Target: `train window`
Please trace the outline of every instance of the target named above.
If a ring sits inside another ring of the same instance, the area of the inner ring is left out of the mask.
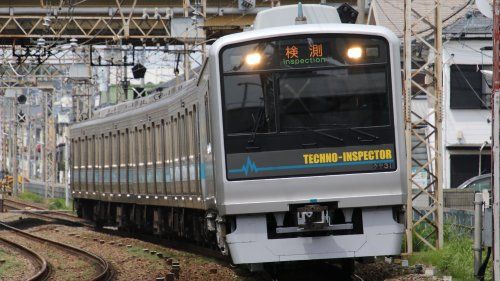
[[[275,91],[273,85],[273,75],[262,75],[257,74],[253,75],[237,75],[224,77],[224,86],[225,92],[230,93],[224,97],[225,107],[225,130],[227,134],[238,134],[245,133],[249,134],[254,132],[261,133],[270,133],[276,131],[275,112]]]
[[[223,71],[227,73],[246,72],[258,70],[282,70],[302,68],[333,66],[337,67],[341,66],[365,64],[388,63],[388,42],[383,38],[378,36],[358,35],[338,35],[293,36],[284,37],[277,40],[276,38],[244,43],[226,47],[222,51],[222,61]],[[361,57],[353,59],[348,56],[348,49],[354,46],[359,46],[361,50]],[[260,56],[260,62],[255,64],[247,63],[246,59],[249,54],[256,54]]]
[[[243,43],[224,47],[220,54],[222,70],[221,77],[221,93],[223,112],[224,147],[226,154],[226,175],[229,180],[328,174],[387,170],[375,165],[366,164],[346,165],[341,168],[332,162],[312,162],[321,164],[313,167],[304,153],[324,152],[328,149],[337,153],[353,150],[368,144],[391,151],[394,156],[395,135],[392,110],[391,69],[388,41],[380,36],[333,34],[325,35],[283,37]],[[347,55],[348,51],[353,45],[359,47],[362,56],[356,59]],[[246,60],[247,55],[257,53],[261,62],[252,64]],[[389,170],[396,169],[395,160],[389,159],[390,165]]]

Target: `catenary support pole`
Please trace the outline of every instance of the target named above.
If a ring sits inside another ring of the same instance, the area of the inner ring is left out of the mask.
[[[492,115],[493,123],[492,138],[493,142],[492,147],[492,153],[493,165],[492,169],[493,179],[493,186],[492,190],[493,196],[493,261],[494,281],[500,281],[500,0],[495,0],[494,3],[493,16],[494,16],[493,31],[493,90],[492,88],[493,96]]]
[[[475,193],[474,202],[474,235],[473,240],[474,262],[474,275],[477,276],[482,262],[482,230],[483,198],[482,193]]]

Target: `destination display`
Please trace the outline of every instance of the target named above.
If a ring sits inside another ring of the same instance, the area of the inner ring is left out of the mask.
[[[383,144],[385,145],[358,146],[312,149],[307,149],[263,152],[249,153],[228,154],[226,158],[227,162],[227,176],[228,180],[235,180],[293,176],[312,175],[364,172],[387,171],[396,170],[396,158],[393,144]]]
[[[356,35],[308,35],[304,36],[298,36],[288,37],[278,40],[263,40],[242,45],[230,46],[223,49],[222,54],[223,73],[231,73],[245,71],[252,71],[270,69],[308,68],[312,67],[335,66],[344,66],[371,63],[387,63],[388,59],[388,48],[387,41],[381,37]]]
[[[299,66],[316,65],[327,64],[328,62],[327,58],[330,53],[328,46],[328,42],[325,40],[316,40],[313,42],[308,42],[304,40],[294,40],[289,42],[285,41],[279,41],[280,66]]]

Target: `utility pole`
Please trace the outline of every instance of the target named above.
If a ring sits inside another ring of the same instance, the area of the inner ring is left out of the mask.
[[[404,86],[405,104],[405,128],[407,151],[408,194],[406,211],[407,217],[407,224],[406,237],[408,254],[412,253],[416,245],[413,245],[413,235],[417,238],[418,243],[422,243],[433,249],[443,248],[443,224],[442,145],[442,46],[441,0],[435,0],[429,3],[429,10],[419,13],[411,6],[420,0],[405,0],[404,59],[405,82]],[[427,98],[429,109],[429,113],[421,117],[412,107],[412,94],[418,92],[424,92]],[[421,197],[425,197],[430,202],[428,208],[415,208],[412,203]],[[427,237],[417,232],[417,225],[425,225],[433,229],[432,233]],[[416,159],[416,150],[425,147],[428,156],[424,161]],[[417,57],[421,53],[416,50],[420,44],[428,48],[429,54],[423,57]],[[422,25],[431,27],[432,34],[421,35],[418,29]],[[425,83],[415,77],[426,74]],[[425,183],[418,180],[419,175],[425,175]],[[417,194],[412,194],[415,186]],[[432,239],[436,243],[431,243]],[[412,143],[416,140],[417,144]]]
[[[492,151],[493,165],[492,169],[493,179],[493,251],[493,263],[494,281],[500,281],[500,170],[499,172],[500,164],[500,0],[494,0],[493,17],[494,17],[493,32],[493,84],[493,102],[492,109],[493,127],[492,134],[493,138]]]
[[[54,195],[54,189],[56,173],[56,164],[55,160],[56,148],[56,135],[55,118],[53,110],[54,89],[52,88],[50,89],[43,89],[45,101],[44,104],[44,137],[43,160],[43,165],[44,171],[43,176],[45,187],[45,198],[47,198],[49,189],[52,199]]]
[[[366,24],[366,19],[365,14],[366,16],[365,4],[366,6],[366,0],[357,0],[358,15],[357,22],[355,23],[360,24]]]
[[[13,130],[12,147],[12,165],[13,187],[13,194],[16,195],[18,194],[18,148],[17,150],[18,144],[18,123],[17,102],[15,98],[12,100],[13,104],[13,111],[12,126]]]
[[[184,43],[184,75],[185,81],[189,80],[190,76],[190,71],[191,65],[190,67],[189,49],[189,45],[188,43]],[[184,12],[184,17],[187,18],[189,17],[190,1],[191,0],[184,0],[184,6],[183,4]],[[184,37],[188,36],[188,32],[186,32]]]

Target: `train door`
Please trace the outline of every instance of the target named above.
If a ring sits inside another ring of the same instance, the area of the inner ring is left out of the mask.
[[[182,194],[185,195],[189,194],[189,181],[188,166],[189,164],[187,154],[187,149],[189,141],[187,137],[186,119],[187,111],[180,116],[180,126],[179,130],[180,140],[179,142],[180,146],[181,175],[180,176],[181,178]]]
[[[165,156],[164,152],[165,146],[163,145],[164,141],[164,135],[163,131],[164,127],[164,120],[160,120],[162,121],[155,125],[154,142],[156,143],[154,144],[155,150],[155,158],[156,184],[156,194],[165,194],[165,160],[164,156]]]
[[[155,189],[156,182],[155,181],[155,166],[153,158],[155,154],[154,147],[154,123],[148,125],[146,129],[146,160],[147,176],[146,180],[147,184],[147,194],[156,194]]]
[[[201,191],[201,170],[200,159],[201,161],[200,152],[200,123],[198,111],[196,106],[193,106],[193,112],[192,116],[193,120],[193,143],[194,165],[194,176],[195,180],[194,183],[195,185],[194,192],[197,196],[201,196],[202,192]]]
[[[111,181],[111,146],[110,144],[111,138],[109,134],[105,134],[107,135],[104,135],[104,152],[103,150],[104,157],[103,180],[103,192],[110,193]]]
[[[99,191],[102,185],[102,160],[103,162],[102,155],[102,148],[103,150],[102,143],[102,138],[100,135],[95,137],[95,150],[94,181],[95,179],[94,188],[94,192]]]
[[[94,191],[95,187],[94,170],[95,169],[94,164],[95,152],[95,146],[94,137],[93,135],[89,137],[88,138],[88,153],[87,174],[87,180],[88,184],[87,187],[87,191]]]
[[[73,173],[71,179],[72,177],[73,184],[72,186],[74,191],[80,191],[80,143],[78,138],[73,140],[74,143],[72,149],[73,157]]]
[[[81,167],[83,176],[82,183],[82,191],[88,191],[87,184],[87,175],[88,166],[87,168],[88,162],[88,142],[87,137],[83,137],[82,140],[82,165]]]
[[[179,127],[179,115],[173,119],[173,153],[174,160],[173,158],[174,166],[174,188],[175,190],[174,195],[178,195],[182,194],[181,173],[181,166],[180,168],[181,163],[180,159],[181,155],[180,148],[180,144],[181,140]]]
[[[173,125],[172,118],[165,122],[164,134],[165,134],[164,140],[165,152],[165,172],[166,194],[170,195],[175,193],[174,177],[174,161],[175,156],[174,155],[172,131]]]
[[[122,131],[121,132],[119,140],[120,144],[119,155],[119,172],[120,188],[119,190],[120,194],[128,193],[128,172],[127,174],[128,168],[127,150],[128,140],[128,129],[126,129]]]
[[[129,167],[128,176],[129,188],[128,193],[138,194],[138,169],[137,162],[138,164],[137,153],[137,128],[129,130],[129,164],[128,162]]]
[[[146,194],[147,190],[146,189],[146,148],[146,138],[144,130],[146,130],[144,126],[140,128],[139,127],[137,140],[138,140],[137,146],[138,152],[138,173],[139,193],[137,194]]]
[[[111,167],[111,193],[117,193],[119,181],[118,180],[119,171],[118,170],[118,154],[117,152],[119,147],[119,143],[118,139],[119,133],[115,132],[113,132],[111,136]]]
[[[188,170],[187,177],[189,181],[189,189],[188,193],[190,196],[196,194],[196,182],[197,178],[195,174],[197,169],[196,167],[195,146],[196,141],[194,129],[195,131],[194,107],[188,111],[186,128],[187,134],[187,152]]]

